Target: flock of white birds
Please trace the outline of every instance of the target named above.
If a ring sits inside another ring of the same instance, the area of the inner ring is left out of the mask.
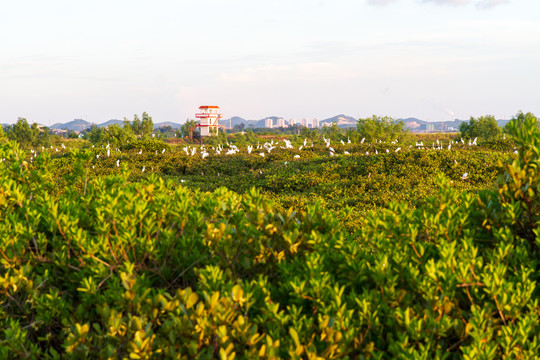
[[[242,152],[236,145],[226,142],[226,148],[221,143],[216,147],[207,147],[205,144],[199,147],[191,146],[182,147],[182,151],[188,156],[195,157],[199,151],[202,160],[209,156],[211,151],[216,155],[232,155]],[[290,140],[283,139],[283,144],[279,141],[272,140],[261,145],[247,145],[247,154],[251,154],[254,150],[258,152],[259,156],[264,157],[272,152],[275,148],[286,149],[295,149]],[[473,141],[468,140],[467,144],[462,138],[461,142],[450,140],[447,146],[443,146],[443,142],[438,140],[432,142],[431,146],[427,146],[421,141],[415,143],[415,149],[442,150],[451,150],[452,146],[458,144],[464,146],[477,146],[477,137]],[[324,145],[328,150],[331,157],[339,155],[331,145],[331,140],[323,136]],[[308,139],[304,139],[303,144],[298,147],[298,151],[315,145],[312,141],[308,143]],[[42,147],[42,151],[60,152],[60,150],[52,146],[49,148]],[[104,148],[106,151],[107,157],[111,157],[111,147],[108,143]],[[31,154],[30,161],[39,155],[36,150],[30,149]],[[340,139],[341,146],[345,146],[352,143],[349,137],[346,142]],[[391,145],[398,146],[398,140],[389,142]],[[461,178],[464,180],[468,178],[468,173],[464,173]],[[403,149],[399,146],[392,151],[398,152]],[[120,167],[120,159],[116,159],[116,167]],[[350,155],[350,152],[344,150],[341,155]],[[301,155],[295,154],[294,159],[300,159]],[[383,141],[375,139],[375,143],[383,143]],[[65,145],[62,143],[60,148],[66,149]],[[137,154],[142,154],[143,150],[141,148]],[[362,145],[365,141],[364,137],[360,142]],[[387,147],[384,152],[389,153],[390,151]],[[375,150],[373,154],[378,155],[378,150]],[[370,155],[369,151],[365,151],[365,155]],[[96,154],[96,159],[100,158],[100,154]],[[145,165],[140,171],[145,172]],[[163,155],[166,151],[165,148],[161,152]],[[120,152],[119,148],[114,152]],[[409,144],[408,149],[413,147]],[[158,154],[157,149],[154,153]]]

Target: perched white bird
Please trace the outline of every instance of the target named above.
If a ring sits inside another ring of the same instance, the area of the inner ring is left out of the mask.
[[[119,167],[120,160],[117,160],[116,163],[116,167]]]
[[[303,146],[306,146],[307,142],[307,138],[305,138],[303,144]]]
[[[64,150],[66,148],[64,144],[62,142],[61,146]]]
[[[265,155],[265,153],[262,152],[258,154],[261,156],[262,157],[266,156]]]
[[[329,147],[330,152],[333,153],[336,151],[331,147]]]
[[[361,142],[359,143],[363,144],[365,140],[365,138],[362,138]]]
[[[252,151],[253,149],[253,146],[252,145],[248,145],[247,150],[249,155]]]
[[[467,179],[468,175],[468,173],[464,173],[462,176],[462,180],[463,180]]]
[[[303,146],[302,144],[299,148],[299,151],[302,150]]]
[[[140,149],[140,152],[139,150],[138,154],[142,154],[142,149]]]
[[[107,157],[110,157],[110,150],[111,149],[107,148]]]
[[[143,166],[142,171],[143,173],[145,170],[145,166]]]
[[[165,148],[163,149],[162,150],[162,155],[165,151]]]
[[[299,157],[300,159],[300,155],[295,155],[294,158],[298,159]]]
[[[344,145],[345,145],[344,141],[342,140],[341,139],[341,144]]]
[[[209,155],[209,153],[205,152],[203,152],[202,155],[202,159],[203,159]]]
[[[477,138],[476,136],[472,144],[475,145],[477,145],[476,141],[477,143]]]
[[[386,149],[386,153],[389,153],[389,151],[390,150]]]
[[[97,154],[96,157],[96,159],[99,159],[99,156],[101,155]]]
[[[401,147],[399,147],[394,151],[397,152],[401,150]]]
[[[344,151],[344,154],[349,155],[351,154],[347,151]]]

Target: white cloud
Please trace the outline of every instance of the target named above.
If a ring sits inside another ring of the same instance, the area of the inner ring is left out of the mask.
[[[495,7],[502,4],[509,3],[510,0],[419,0],[420,2],[425,3],[434,3],[442,5],[465,6],[465,5],[474,4],[479,8],[484,9],[494,8]],[[367,0],[369,5],[386,5],[399,0]]]
[[[509,0],[482,0],[477,3],[477,6],[480,8],[492,8],[509,2]]]
[[[289,83],[295,79],[294,81],[300,81],[307,82],[331,80],[348,79],[356,78],[361,75],[355,69],[340,63],[322,62],[308,62],[296,64],[286,65],[276,65],[272,64],[259,67],[250,67],[228,72],[223,72],[219,75],[221,81],[232,84],[236,83],[245,84],[268,84],[275,83],[282,84]]]
[[[439,4],[449,5],[460,6],[469,4],[472,1],[468,0],[422,0],[422,2],[428,3],[426,2],[431,2]]]
[[[397,0],[368,0],[368,3],[371,5],[386,5],[392,2],[399,1]]]

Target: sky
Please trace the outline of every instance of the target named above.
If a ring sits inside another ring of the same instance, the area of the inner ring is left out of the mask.
[[[154,122],[183,122],[194,115],[200,105],[219,105],[225,119],[236,115],[246,119],[260,119],[270,116],[324,119],[339,114],[360,118],[376,115],[439,121],[491,115],[501,119],[510,118],[520,110],[540,115],[540,1],[536,0],[160,0],[149,1],[131,0],[20,0],[3,2],[0,6],[0,123],[15,123],[20,116],[45,125],[81,118],[98,124],[111,119],[132,119],[134,114],[150,113]]]

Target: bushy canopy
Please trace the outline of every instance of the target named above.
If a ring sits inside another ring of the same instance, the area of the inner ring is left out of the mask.
[[[484,140],[490,140],[496,138],[501,133],[501,129],[498,125],[497,121],[494,116],[490,115],[485,115],[477,118],[471,117],[469,121],[461,123],[459,129],[463,138],[472,139],[478,137]]]
[[[374,115],[370,118],[359,119],[357,123],[357,129],[361,137],[362,137],[370,141],[375,139],[380,140],[388,140],[393,141],[405,133],[404,127],[404,123],[387,116],[382,117]]]

